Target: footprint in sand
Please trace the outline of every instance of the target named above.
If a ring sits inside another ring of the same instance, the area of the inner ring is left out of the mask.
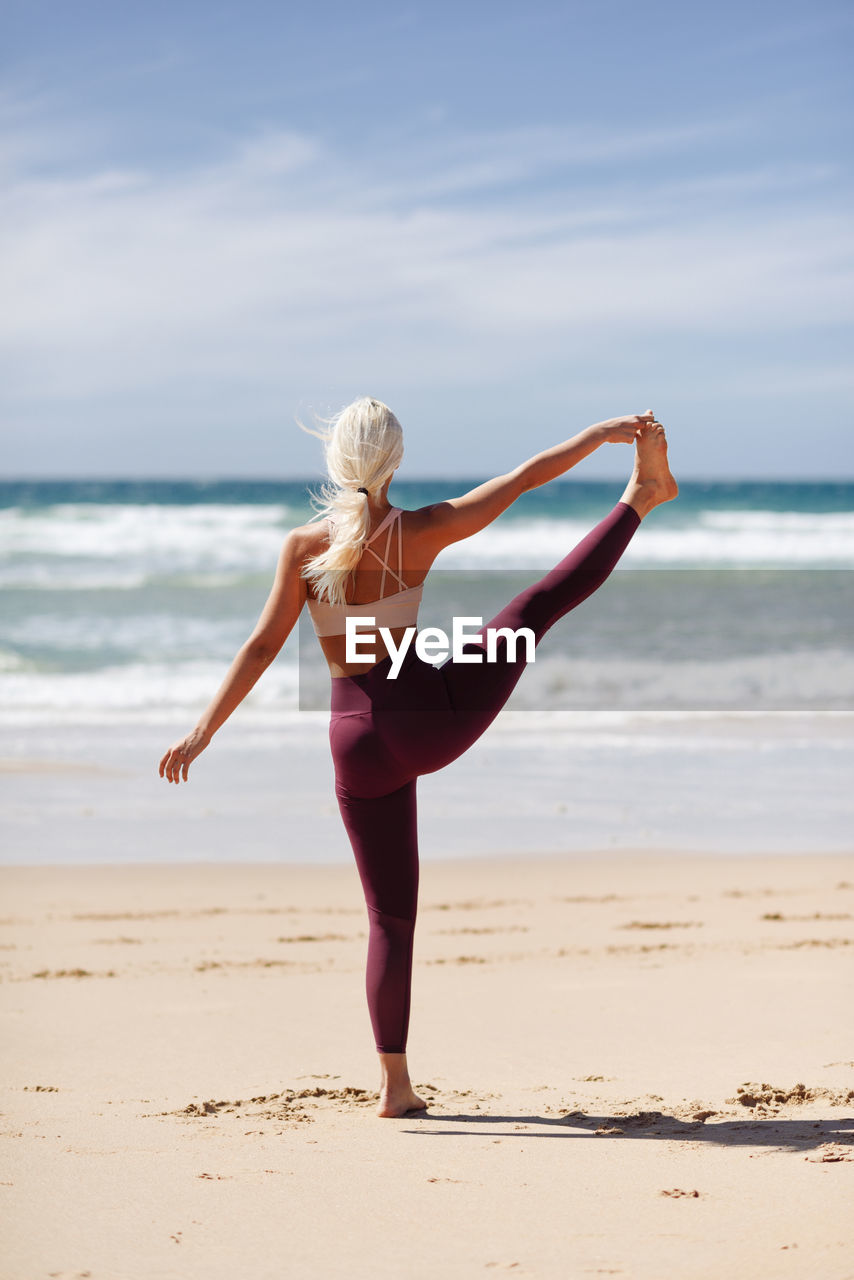
[[[474,899],[453,903],[447,903],[429,904],[421,910],[429,910],[444,911],[459,910],[474,910],[498,908],[508,906],[533,905],[520,899],[496,900]]]
[[[844,1090],[835,1090],[823,1087],[810,1088],[799,1082],[790,1088],[747,1082],[737,1088],[735,1096],[724,1100],[730,1104],[736,1104],[749,1108],[770,1109],[774,1110],[786,1105],[801,1105],[822,1100],[832,1106],[846,1106],[854,1102],[854,1089]]]
[[[818,1147],[813,1154],[803,1157],[807,1161],[817,1163],[825,1163],[848,1162],[854,1161],[854,1147],[838,1144],[827,1143]]]
[[[356,940],[357,935],[344,935],[336,933],[314,934],[308,934],[279,937],[275,940],[279,943],[308,943],[338,941],[351,941]]]
[[[779,912],[764,913],[760,918],[763,921],[788,922],[835,921],[845,921],[853,919],[851,913],[830,913],[816,912],[809,914],[797,914],[785,915]]]
[[[854,945],[854,938],[845,937],[841,938],[821,939],[804,939],[789,943],[777,944],[777,949],[788,950],[807,948],[825,948],[832,949]]]
[[[176,1117],[187,1120],[234,1117],[239,1122],[267,1120],[297,1124],[313,1121],[315,1112],[323,1108],[357,1108],[376,1105],[378,1093],[354,1086],[344,1086],[336,1088],[314,1086],[297,1090],[288,1090],[236,1100],[211,1099],[191,1102],[179,1110],[147,1113],[149,1117]],[[427,1089],[432,1094],[432,1085]]]
[[[635,920],[617,927],[627,930],[660,930],[704,927],[702,922],[692,921],[666,921],[662,922],[652,921],[641,921]]]
[[[64,969],[52,971],[47,969],[36,972],[31,975],[31,979],[85,978],[98,977],[115,977],[116,974],[114,970],[95,972],[86,970],[82,968],[76,968],[68,970]]]
[[[484,927],[462,927],[454,929],[444,929],[435,931],[437,935],[449,936],[464,935],[489,935],[503,933],[509,933],[530,932],[529,926],[519,925],[508,925],[506,926]]]

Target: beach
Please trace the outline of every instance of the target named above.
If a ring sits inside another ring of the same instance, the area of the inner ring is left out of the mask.
[[[850,6],[713,5],[72,5],[51,0],[12,8],[1,113],[5,249],[0,492],[0,1280],[854,1280],[854,458],[851,447],[851,177],[842,144],[850,114]]]
[[[850,645],[851,486],[697,486],[653,524],[604,588],[550,635],[504,711],[460,761],[419,781],[421,880],[408,1056],[427,1112],[388,1121],[374,1116],[379,1077],[363,987],[368,917],[335,799],[328,739],[328,680],[310,636],[296,636],[177,788],[157,777],[160,756],[194,724],[264,601],[283,528],[307,513],[296,487],[127,485],[15,486],[6,494],[0,574],[7,606],[0,628],[0,1007],[3,1069],[2,1280],[149,1280],[517,1276],[556,1280],[610,1274],[643,1280],[854,1276],[854,1066],[850,1037],[854,974],[854,816],[849,775],[854,746],[854,651]],[[424,622],[491,609],[594,521],[609,495],[597,485],[550,493],[436,575]],[[402,495],[408,506],[436,498],[416,485]]]
[[[472,1276],[477,1275],[681,1277],[851,1276],[854,1083],[850,1038],[854,888],[851,859],[841,856],[715,858],[643,851],[426,862],[423,871],[409,1052],[414,1081],[430,1105],[423,1115],[383,1121],[373,1115],[378,1079],[362,992],[366,920],[353,867],[207,864],[3,867],[4,1278],[57,1278]]]

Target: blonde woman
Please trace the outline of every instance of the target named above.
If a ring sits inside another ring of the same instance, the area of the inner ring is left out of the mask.
[[[412,1089],[406,1058],[413,940],[418,884],[416,786],[419,775],[436,771],[461,755],[485,730],[508,699],[528,660],[528,648],[509,637],[526,627],[537,641],[560,619],[597,589],[612,571],[641,522],[654,507],[677,496],[677,485],[669,470],[664,429],[651,412],[603,421],[459,497],[406,512],[389,504],[388,486],[403,457],[403,432],[391,409],[375,399],[361,398],[343,410],[324,433],[328,478],[319,515],[285,537],[272,590],[257,624],[194,730],[162,756],[159,773],[170,782],[187,781],[189,766],[275,658],[307,603],[332,680],[330,735],[339,807],[355,856],[368,908],[367,1000],[381,1068],[379,1116],[398,1117],[427,1105]],[[525,492],[559,477],[605,442],[635,442],[634,470],[620,502],[583,540],[547,574],[514,598],[455,656],[436,666],[422,659],[411,643],[400,660],[405,632],[416,624],[424,577],[444,547],[483,530]],[[346,618],[374,619],[360,625],[360,661],[348,661]]]

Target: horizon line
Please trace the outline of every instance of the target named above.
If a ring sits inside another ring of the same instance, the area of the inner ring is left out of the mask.
[[[236,481],[259,484],[312,484],[321,483],[328,478],[323,472],[313,476],[299,475],[267,475],[228,473],[206,475],[202,474],[152,474],[81,473],[77,474],[22,474],[0,477],[0,486],[24,483],[161,483],[216,484]],[[728,484],[732,483],[809,484],[854,484],[854,473],[844,476],[740,475],[680,476],[679,484]],[[479,484],[486,478],[491,478],[492,472],[483,474],[459,472],[443,474],[426,474],[401,477],[391,483],[444,483],[450,481],[473,481]],[[561,483],[600,484],[620,483],[622,476],[571,477],[564,474],[537,488],[544,488]]]

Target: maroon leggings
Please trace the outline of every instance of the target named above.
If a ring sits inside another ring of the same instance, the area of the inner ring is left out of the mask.
[[[438,667],[420,660],[411,645],[396,679],[388,679],[391,658],[386,657],[365,674],[332,679],[330,740],[336,775],[336,795],[361,878],[370,920],[366,984],[369,1009],[378,1052],[405,1052],[409,1019],[412,949],[417,906],[418,868],[416,782],[419,775],[437,771],[461,755],[484,731],[504,705],[526,665],[526,644],[520,637],[515,658],[508,658],[506,639],[498,638],[496,662],[460,663],[450,658]],[[635,510],[622,502],[551,571],[517,596],[483,628],[531,628],[538,642],[554,623],[595,591],[612,571],[641,521]],[[466,654],[486,650],[483,632],[463,649]]]

